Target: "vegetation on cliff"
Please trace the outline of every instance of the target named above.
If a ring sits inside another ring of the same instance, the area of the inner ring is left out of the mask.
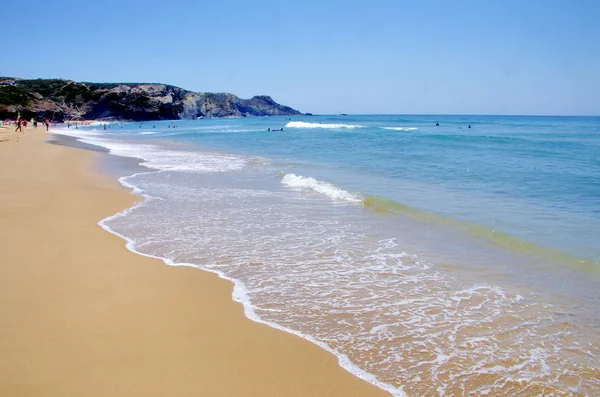
[[[194,119],[200,117],[232,117],[297,115],[302,113],[289,107],[278,104],[268,96],[256,96],[250,99],[241,99],[234,95],[225,93],[205,93],[188,91],[181,88],[163,84],[123,83],[89,83],[58,79],[38,79],[32,80],[0,77],[0,119],[14,119],[19,112],[24,119],[34,118],[61,121],[67,119],[124,119],[131,120]]]

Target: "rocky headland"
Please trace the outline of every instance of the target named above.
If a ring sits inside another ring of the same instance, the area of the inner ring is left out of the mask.
[[[303,114],[297,110],[277,103],[269,96],[255,96],[249,99],[242,99],[232,94],[224,93],[194,92],[166,84],[126,83],[99,83],[77,82],[59,79],[24,79],[1,77],[0,82],[0,119],[15,119],[19,113],[23,119],[48,119],[59,122],[69,119],[74,120],[132,120],[136,121],[157,120],[192,119],[207,117],[289,116]]]

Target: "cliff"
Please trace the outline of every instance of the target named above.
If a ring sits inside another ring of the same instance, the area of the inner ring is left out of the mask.
[[[19,111],[23,119],[38,118],[59,121],[67,119],[123,119],[139,121],[147,120],[180,119],[194,119],[200,117],[235,117],[300,115],[299,111],[276,103],[270,96],[256,96],[250,99],[242,99],[232,94],[222,93],[192,92],[181,88],[163,84],[117,83],[90,83],[56,79],[42,79],[30,80],[2,77],[0,81],[0,119],[14,119]]]

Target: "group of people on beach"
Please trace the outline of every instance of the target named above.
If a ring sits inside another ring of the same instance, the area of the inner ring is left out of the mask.
[[[24,133],[23,129],[21,128],[26,127],[31,123],[35,129],[36,127],[37,129],[38,121],[34,120],[30,122],[26,120],[20,118],[19,118],[12,123],[16,126],[15,131],[16,132],[20,132]],[[46,132],[47,130],[48,132],[50,123],[48,119],[45,119],[43,123],[46,127]]]

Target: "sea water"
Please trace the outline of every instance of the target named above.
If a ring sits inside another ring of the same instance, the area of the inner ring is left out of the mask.
[[[164,259],[167,264],[192,266],[211,271],[235,282],[234,299],[243,303],[247,317],[307,338],[339,356],[341,366],[397,396],[480,396],[599,395],[600,382],[600,117],[400,116],[299,116],[129,123],[96,124],[61,131],[107,149],[114,155],[138,159],[142,169],[119,180],[145,198],[140,203],[101,222],[102,227],[125,238],[131,250]]]

